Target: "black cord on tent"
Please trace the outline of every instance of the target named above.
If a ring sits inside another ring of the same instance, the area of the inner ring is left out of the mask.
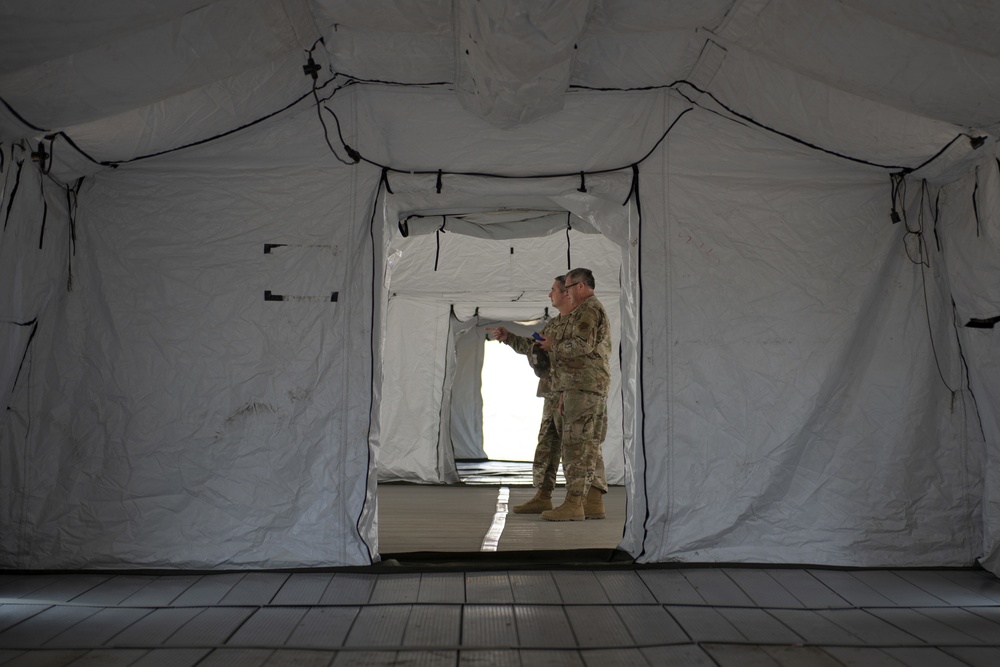
[[[347,80],[345,86],[356,84],[370,84],[405,87],[450,87],[454,86],[454,82],[443,81],[421,82],[403,82],[390,80],[372,79],[364,78],[345,73],[337,73]]]
[[[440,169],[433,169],[417,170],[395,168],[375,161],[365,157],[347,145],[340,134],[341,141],[352,156],[357,156],[358,160],[387,171],[416,175],[434,175],[443,174],[465,176],[510,179],[564,178],[587,174],[591,175],[613,173],[629,168],[629,165],[579,172],[571,172],[524,174],[509,174],[469,171],[447,171]],[[681,112],[661,135],[651,148],[637,162],[645,161],[665,139],[680,119],[692,109],[688,108]],[[340,129],[340,123],[336,113],[326,107],[327,111],[337,120],[338,132]]]
[[[940,203],[940,188],[935,197],[933,221],[934,221],[934,228],[933,226],[934,235],[938,252],[942,253],[942,247],[939,235],[938,236],[937,225],[939,219],[940,211],[939,205]]]
[[[325,88],[336,80],[341,75],[335,74],[321,84],[317,84],[318,77],[314,78],[310,91],[300,96],[285,106],[254,120],[227,131],[199,140],[164,150],[120,160],[106,160],[98,162],[89,158],[98,164],[115,168],[120,165],[161,156],[215,141],[257,125],[289,110],[308,98],[312,96],[319,106],[321,101],[318,97],[318,91]],[[309,51],[309,59],[302,70],[311,77],[313,68],[309,62],[315,63],[311,56],[313,49],[322,41],[321,37]],[[352,84],[348,81],[341,86],[336,87],[330,97],[345,86]],[[64,133],[58,133],[68,139]],[[320,119],[325,129],[320,112]]]
[[[984,144],[984,137],[973,137],[965,133],[958,134],[937,152],[921,163],[912,167],[908,167],[880,164],[827,149],[766,125],[746,115],[736,111],[719,100],[713,93],[706,91],[686,80],[678,80],[668,86],[657,86],[623,89],[601,88],[588,88],[592,90],[645,90],[661,88],[669,88],[674,89],[692,104],[707,111],[712,111],[674,88],[681,84],[688,85],[700,93],[709,97],[728,112],[759,128],[778,135],[812,149],[855,162],[885,169],[897,170],[904,175],[920,169],[937,159],[952,145],[962,137],[968,137],[973,149],[977,149]],[[588,89],[582,86],[570,86],[579,88]]]
[[[905,198],[906,184],[903,180],[898,191],[900,197],[899,208],[902,212],[902,218],[906,232],[904,236],[904,249],[909,260],[914,264],[919,264],[930,267],[923,236],[924,226],[923,222],[926,187],[926,180],[922,184],[920,205],[918,211],[916,227],[911,229],[905,207]],[[911,238],[916,240],[916,257],[915,259],[908,242]]]
[[[638,349],[637,380],[640,397],[638,404],[641,421],[640,430],[641,434],[640,445],[642,452],[642,460],[648,461],[647,450],[645,397],[644,372],[644,332],[642,298],[642,212],[640,192],[639,164],[631,164],[633,176],[629,197],[634,197],[637,219],[637,261],[636,272],[638,284],[639,298],[636,305],[638,324]],[[647,502],[644,509],[643,528],[643,536],[640,553],[635,559],[639,561],[646,551],[646,539],[648,535],[648,523],[651,515]],[[644,466],[642,477],[643,491],[643,498],[649,498],[649,466]],[[627,204],[628,198],[623,204]]]
[[[571,221],[571,213],[567,211],[566,240],[567,269],[567,271],[572,270],[571,253],[571,242],[570,231],[572,230]]]
[[[312,91],[304,94],[289,104],[267,115],[233,129],[224,132],[213,136],[164,150],[127,159],[102,161],[97,163],[103,166],[116,167],[121,165],[157,157],[208,143],[228,136],[254,126],[282,113],[295,106],[312,95]]]
[[[766,125],[745,114],[738,112],[718,99],[714,94],[701,88],[690,81],[684,80],[678,80],[668,87],[674,88],[680,85],[685,85],[691,87],[700,94],[707,96],[729,113],[759,128],[818,151],[855,162],[885,169],[901,170],[908,172],[920,167],[911,168],[897,165],[890,165],[882,164],[840,153],[809,142],[777,129]],[[702,108],[706,108],[697,102],[688,98],[690,102]]]
[[[926,178],[922,181],[918,216],[917,230],[910,229],[904,213],[904,222],[908,234],[914,234],[918,242],[919,262],[921,269],[921,280],[922,292],[925,309],[925,316],[928,329],[928,336],[936,366],[941,381],[952,395],[952,401],[954,401],[955,391],[950,385],[944,375],[936,348],[933,332],[933,327],[930,316],[930,311],[926,280],[926,269],[930,267],[929,259],[925,242],[923,238],[923,217],[925,208],[929,206],[929,197]],[[909,249],[906,253],[909,257]]]
[[[29,128],[38,132],[46,133],[49,131],[35,125],[26,119],[19,113],[4,99],[0,97],[0,101],[16,119]]]
[[[636,204],[638,205],[639,174],[638,163],[636,163],[631,165],[632,173],[632,179],[630,189],[626,198],[621,205],[626,206],[634,194],[636,198]]]
[[[436,187],[436,193],[440,194],[442,190],[442,171],[443,170],[439,169],[437,174]]]
[[[901,187],[905,190],[905,179],[903,174],[899,173],[890,174],[891,190],[891,204],[890,219],[893,224],[898,223],[901,219],[897,209],[897,203]]]
[[[121,165],[157,157],[212,142],[257,125],[294,107],[314,94],[312,90],[310,90],[282,108],[240,126],[213,136],[157,152],[120,160],[107,160],[96,162],[101,165],[115,168]],[[327,86],[337,78],[333,76],[319,88]],[[58,134],[65,137],[63,133]]]
[[[24,160],[22,159],[17,162],[17,169],[15,173],[15,178],[14,185],[10,193],[5,214],[4,231],[6,231],[10,218],[12,208],[19,187]],[[12,161],[13,159],[13,148],[12,150]]]
[[[27,322],[7,321],[6,323],[16,326],[25,327],[32,327],[26,345],[11,387],[11,396],[17,386],[20,375],[26,360],[38,327],[38,322],[37,317]],[[7,408],[9,411],[10,407],[8,404]]]
[[[67,291],[70,292],[73,290],[73,269],[72,260],[76,253],[76,219],[78,208],[78,204],[79,192],[85,177],[79,177],[72,188],[67,187],[66,191],[70,233],[69,238],[68,268]]]
[[[965,372],[966,388],[972,399],[980,429],[981,435],[985,441],[986,436],[982,420],[981,412],[978,405],[978,401],[971,387],[971,377],[968,362],[962,345],[961,334],[959,328],[959,320],[957,306],[953,296],[951,302],[953,313],[953,318],[952,322],[954,328],[959,351],[959,355]]]
[[[97,160],[77,145],[69,135],[62,131],[59,131],[54,135],[63,139],[82,156],[90,162],[104,166],[110,166],[113,168],[117,168],[116,164],[107,165],[106,163]]]
[[[978,202],[979,176],[979,168],[977,164],[975,168],[975,183],[972,195],[972,201],[973,209],[976,221],[976,238],[980,237],[981,225]]]
[[[968,135],[962,134],[957,135],[936,153],[921,163],[914,167],[901,170],[902,175],[906,175],[910,173],[918,170],[928,165],[939,157],[952,145],[962,137]]]
[[[357,163],[357,160],[350,161],[343,159],[334,148],[329,136],[329,129],[327,126],[322,113],[323,109],[329,109],[322,105],[319,99],[315,86],[314,85],[312,93],[316,104],[317,116],[322,126],[324,139],[331,152],[338,161],[347,166],[352,166]],[[339,133],[339,120],[337,123]],[[343,146],[347,147],[346,142]]]
[[[369,226],[369,233],[371,245],[371,297],[369,343],[369,360],[370,364],[368,434],[370,441],[374,419],[374,391],[370,388],[374,387],[376,355],[375,334],[375,315],[377,311],[376,297],[377,291],[376,279],[378,263],[377,259],[375,237],[375,223],[379,199],[382,193],[383,186],[388,187],[387,173],[383,170],[372,203],[372,210]],[[360,524],[364,514],[363,509],[359,512],[355,527],[359,541],[365,545],[368,552],[370,564],[374,562],[374,556],[369,545],[362,535]],[[370,472],[372,468],[372,450],[370,445],[367,449],[367,461],[366,470]],[[365,475],[365,497],[368,497],[370,475]]]
[[[585,172],[581,170],[580,175],[581,184],[577,191],[582,193],[586,193],[587,191],[585,180]]]
[[[438,269],[438,266],[440,250],[440,234],[445,232],[445,228],[447,217],[448,216],[442,215],[442,223],[440,227],[435,231],[436,246],[434,266],[435,273]]]
[[[41,250],[43,247],[44,234],[47,220],[47,202],[44,195],[44,180],[39,180],[41,197],[43,205],[43,212],[40,232],[38,249]]]
[[[312,54],[320,43],[326,44],[322,36],[314,42],[314,43],[307,53],[307,63],[302,66],[304,74],[311,77],[312,81],[312,86],[311,91],[316,107],[317,115],[323,130],[324,138],[332,154],[342,163],[349,166],[356,164],[357,160],[350,162],[342,158],[334,148],[329,138],[329,130],[323,117],[322,111],[324,107],[318,95],[318,74],[321,68],[315,61]]]

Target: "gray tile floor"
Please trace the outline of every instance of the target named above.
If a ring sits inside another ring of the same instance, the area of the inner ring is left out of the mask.
[[[464,571],[387,571],[384,565],[366,570],[157,575],[101,574],[0,574],[0,665],[171,665],[451,665],[909,665],[994,667],[1000,664],[1000,580],[975,570],[845,570],[752,568],[650,567],[620,565],[591,569],[471,569]]]

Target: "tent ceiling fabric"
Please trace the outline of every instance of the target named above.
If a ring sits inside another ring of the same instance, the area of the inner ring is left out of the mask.
[[[385,82],[446,84],[470,111],[504,127],[532,122],[559,109],[568,87],[627,88],[665,86],[696,77],[712,44],[721,47],[727,70],[748,74],[756,90],[735,90],[721,79],[718,94],[739,111],[750,113],[774,103],[780,111],[765,118],[778,130],[795,133],[796,106],[788,109],[781,93],[788,78],[798,78],[813,89],[804,104],[824,99],[827,133],[817,138],[830,150],[849,149],[858,129],[873,133],[877,151],[893,154],[905,141],[896,128],[922,122],[947,123],[949,131],[997,132],[1000,121],[1000,47],[995,37],[1000,5],[972,0],[931,1],[887,0],[828,2],[824,0],[573,0],[490,4],[464,1],[232,0],[171,2],[8,2],[0,12],[0,115],[0,140],[39,140],[45,133],[64,132],[97,160],[124,160],[201,140],[241,127],[308,95],[313,81],[300,70],[312,48],[326,78],[332,73]],[[479,50],[462,48],[470,39],[479,42]]]
[[[502,127],[512,127],[559,110],[571,75],[574,50],[583,30],[590,0],[512,0],[501,3],[486,3],[458,0],[456,6],[456,91],[462,106],[493,124]]]

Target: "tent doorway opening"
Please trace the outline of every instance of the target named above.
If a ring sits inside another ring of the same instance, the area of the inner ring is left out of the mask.
[[[544,400],[536,395],[537,379],[522,355],[518,355],[510,347],[485,341],[481,379],[483,404],[483,448],[487,459],[516,462],[531,462],[533,457]]]
[[[584,267],[594,271],[597,293],[612,323],[612,386],[608,401],[609,427],[603,450],[608,482],[617,488],[618,522],[583,522],[602,525],[612,550],[622,538],[626,504],[630,506],[629,466],[637,420],[636,399],[638,284],[636,273],[638,244],[635,209],[617,192],[605,198],[589,194],[530,196],[472,196],[450,201],[422,192],[404,194],[396,181],[381,203],[382,299],[375,330],[378,355],[371,437],[377,478],[378,550],[381,554],[405,551],[479,551],[479,544],[469,540],[477,527],[459,528],[467,520],[488,526],[498,506],[496,490],[463,482],[458,464],[464,461],[523,461],[519,481],[498,480],[495,485],[510,486],[510,506],[531,496],[531,466],[540,423],[542,399],[536,397],[537,381],[524,356],[487,337],[486,328],[500,325],[526,337],[557,315],[547,296],[554,279],[571,268]],[[593,548],[540,538],[537,543],[522,543],[497,550]],[[416,509],[411,496],[450,496],[434,510]],[[387,534],[402,524],[422,541],[404,546]],[[519,384],[512,388],[496,374],[521,369]],[[536,404],[526,412],[511,412],[512,404]],[[408,483],[407,500],[399,501],[399,482]],[[563,491],[560,483],[554,498],[560,503]],[[449,495],[456,491],[464,495],[457,502]],[[533,516],[533,525],[551,524]],[[428,521],[421,529],[408,524]]]

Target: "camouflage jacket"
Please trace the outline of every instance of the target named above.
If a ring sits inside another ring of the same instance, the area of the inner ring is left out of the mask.
[[[514,351],[520,354],[528,355],[532,354],[533,349],[536,345],[534,338],[519,336],[510,332],[506,342]],[[536,395],[540,397],[545,397],[552,393],[551,382],[551,366],[548,370],[539,375],[539,380]],[[561,316],[558,315],[550,320],[539,333],[545,338],[550,338],[553,334],[554,329]],[[535,351],[542,355],[547,354],[539,348]]]
[[[580,390],[607,396],[610,388],[610,366],[611,340],[609,319],[603,306],[595,296],[590,296],[569,314],[559,319],[551,332],[550,358],[552,367],[552,387],[554,391]]]

